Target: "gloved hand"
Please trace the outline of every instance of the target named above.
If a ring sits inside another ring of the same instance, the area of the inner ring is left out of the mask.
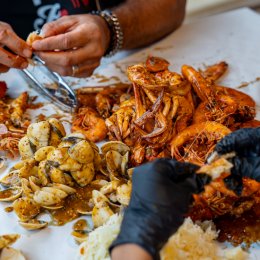
[[[255,180],[260,182],[260,128],[245,128],[234,132],[230,134],[225,137],[216,145],[215,150],[219,155],[221,155],[232,152],[236,152],[236,156],[230,159],[230,160],[234,166],[231,170],[231,175],[224,179],[226,186],[234,191],[239,195],[241,194],[243,187],[242,178],[247,177]]]
[[[168,239],[179,227],[183,223],[185,215],[188,212],[189,206],[192,201],[192,194],[202,192],[205,184],[209,183],[211,178],[207,175],[199,174],[194,173],[199,167],[189,163],[182,163],[169,159],[159,159],[153,162],[143,165],[135,169],[133,175],[133,188],[130,203],[125,212],[121,228],[120,234],[110,247],[110,252],[116,246],[124,244],[137,244],[143,248],[152,255],[154,259],[159,259],[159,251]]]
[[[259,157],[260,155],[260,128],[246,128],[235,131],[226,136],[219,142],[217,144],[215,147],[215,151],[220,155],[221,155],[232,152],[236,152],[237,157],[238,156],[247,157]]]

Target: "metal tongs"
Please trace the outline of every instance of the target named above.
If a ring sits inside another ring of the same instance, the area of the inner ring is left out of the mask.
[[[30,84],[38,93],[42,95],[48,100],[52,102],[56,105],[61,109],[67,112],[74,112],[77,107],[77,100],[76,95],[69,85],[66,82],[58,73],[53,72],[46,67],[44,62],[39,57],[35,55],[33,58],[32,62],[27,68],[23,70],[23,73]]]

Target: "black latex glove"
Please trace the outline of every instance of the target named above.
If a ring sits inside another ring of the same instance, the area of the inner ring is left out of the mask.
[[[244,128],[246,129],[241,129],[230,134],[225,137],[216,145],[215,150],[219,155],[221,155],[232,152],[236,152],[236,156],[230,160],[234,166],[231,170],[231,175],[224,179],[226,186],[234,191],[239,195],[240,195],[243,189],[242,177],[247,177],[255,180],[260,182],[260,128]]]
[[[260,128],[246,128],[235,131],[226,136],[219,142],[217,144],[215,147],[215,151],[220,155],[232,152],[236,152],[237,157],[238,156],[247,157],[259,157],[260,155]]]
[[[110,247],[110,251],[116,246],[129,243],[139,245],[152,255],[154,259],[159,259],[159,252],[162,247],[167,241],[170,236],[175,232],[183,222],[185,215],[188,212],[189,206],[192,201],[192,194],[202,192],[205,184],[209,183],[210,177],[202,174],[196,175],[195,172],[199,167],[195,165],[187,163],[182,163],[169,159],[159,159],[153,162],[143,165],[135,169],[133,175],[133,188],[130,203],[125,212],[121,228],[120,234]]]

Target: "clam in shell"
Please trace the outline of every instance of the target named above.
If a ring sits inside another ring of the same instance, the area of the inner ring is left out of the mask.
[[[20,235],[18,234],[11,234],[7,235],[4,235],[0,236],[0,250],[6,247],[11,245],[17,241],[20,237]]]
[[[19,224],[24,228],[28,230],[36,230],[41,229],[45,227],[47,227],[48,223],[48,222],[40,220],[34,219],[30,219],[32,220],[29,220],[25,222],[23,222],[19,221]]]
[[[73,226],[73,232],[71,233],[77,243],[79,243],[79,244],[85,241],[86,241],[87,238],[89,233],[92,231],[88,226],[88,224],[86,220],[84,219],[79,219]]]
[[[44,205],[40,206],[45,209],[51,210],[55,210],[60,209],[64,207],[64,206],[61,202],[61,204],[46,206]]]
[[[82,187],[86,186],[88,184],[93,180],[95,175],[95,171],[94,164],[92,163],[87,163],[89,164],[85,164],[81,170],[77,171],[70,172],[75,181]]]
[[[59,197],[52,193],[47,191],[39,190],[41,191],[36,191],[33,197],[34,201],[38,204],[42,206],[49,206],[58,204],[62,201],[61,200]]]
[[[66,185],[57,183],[54,183],[50,186],[52,187],[63,191],[70,195],[74,193],[76,193],[76,189],[73,188]]]
[[[34,155],[34,159],[39,162],[47,159],[48,154],[54,150],[55,150],[55,147],[53,146],[45,146],[47,147],[43,147],[37,150]]]
[[[110,151],[116,151],[122,155],[123,155],[128,152],[130,151],[130,149],[127,145],[122,142],[118,141],[111,141],[106,143],[101,147],[101,150],[104,155],[105,154]]]
[[[36,146],[37,150],[42,147],[48,146],[50,136],[51,132],[51,127],[49,122],[47,121],[41,121],[41,122],[30,124],[27,130],[27,136],[32,144],[35,146]]]
[[[2,249],[0,257],[1,260],[26,260],[26,258],[24,256],[19,250],[11,248],[12,247],[7,247],[3,249]]]
[[[130,201],[132,189],[132,184],[130,181],[126,184],[124,184],[118,187],[117,186],[116,193],[116,197],[118,202],[124,206],[128,206]]]
[[[90,215],[88,216],[92,215],[92,210],[90,211],[84,211],[81,209],[77,209],[77,211],[79,214],[86,215]]]
[[[56,147],[57,146],[60,144],[62,139],[66,134],[63,124],[57,119],[53,118],[52,118],[47,121],[50,123],[51,127],[51,132],[49,142],[49,144]]]
[[[22,188],[20,187],[13,187],[11,188],[10,188],[0,191],[0,201],[3,202],[10,202],[15,200],[19,198],[22,194]]]
[[[85,136],[83,134],[79,133],[73,133],[63,138],[61,143],[60,143],[58,147],[60,148],[64,148],[64,147],[68,148],[73,145],[83,140],[86,140]]]
[[[80,230],[82,231],[73,231],[71,234],[76,242],[79,244],[80,244],[86,241],[88,237],[88,234],[92,231],[86,231]]]
[[[94,160],[94,155],[95,155],[92,147],[88,141],[84,140],[81,141],[73,145],[69,148],[68,153],[72,159],[76,160],[78,162],[83,164],[90,163]]]
[[[16,214],[19,218],[20,220],[24,222],[34,218],[40,213],[40,206],[36,203],[35,203],[33,199],[28,198],[24,197],[25,198],[20,198],[13,202],[13,208]]]
[[[4,171],[6,169],[7,165],[7,161],[6,157],[1,156],[0,159],[0,173]]]
[[[27,136],[23,136],[25,137],[21,138],[18,144],[18,146],[19,152],[22,158],[24,159],[28,159],[33,157],[35,150],[35,148],[33,144],[32,144]]]
[[[109,206],[109,200],[100,192],[96,190],[93,190],[92,193],[92,197],[95,205],[92,211],[92,220],[95,228],[100,226],[107,222],[108,220],[114,213],[110,207]]]
[[[18,173],[19,175],[19,170],[14,170],[10,172],[2,178],[0,180],[0,184],[4,186],[4,187],[8,187],[19,186],[20,184],[20,179]]]

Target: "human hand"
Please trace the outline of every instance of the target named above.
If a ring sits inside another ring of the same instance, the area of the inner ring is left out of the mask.
[[[215,147],[215,151],[220,155],[227,154],[225,153],[235,152],[237,156],[248,157],[259,157],[260,155],[260,128],[244,128],[231,133],[225,137],[219,142],[217,144]]]
[[[22,69],[26,68],[28,65],[27,58],[30,58],[32,54],[32,50],[31,49],[26,43],[26,42],[19,38],[15,33],[9,24],[3,23],[5,22],[0,22],[0,73],[8,71],[9,68],[13,68]],[[6,46],[9,50],[4,49]]]
[[[192,201],[192,194],[202,192],[203,188],[210,180],[209,176],[201,174],[194,174],[199,167],[189,163],[183,163],[168,159],[159,159],[153,162],[143,165],[135,169],[133,175],[133,188],[130,203],[125,212],[119,235],[112,245],[110,251],[117,246],[124,244],[137,244],[148,252],[153,258],[158,258],[158,253],[171,234],[175,233],[183,222],[185,215],[188,212],[189,206]]]
[[[243,185],[242,178],[247,177],[255,180],[259,182],[260,180],[260,128],[245,128],[234,132],[230,134],[225,137],[217,144],[215,148],[215,152],[219,155],[223,155],[228,153],[235,152],[235,157],[228,159],[232,162],[233,166],[231,170],[231,175],[224,179],[225,182],[228,188],[234,190],[238,195],[242,193]]]
[[[106,22],[102,17],[95,15],[85,14],[81,15],[65,16],[53,22],[45,24],[42,30],[41,35],[45,38],[34,42],[32,46],[38,56],[43,60],[50,69],[64,76],[89,77],[100,64],[100,61],[109,46],[110,40],[110,31]],[[73,71],[73,66],[76,66],[77,72]]]

